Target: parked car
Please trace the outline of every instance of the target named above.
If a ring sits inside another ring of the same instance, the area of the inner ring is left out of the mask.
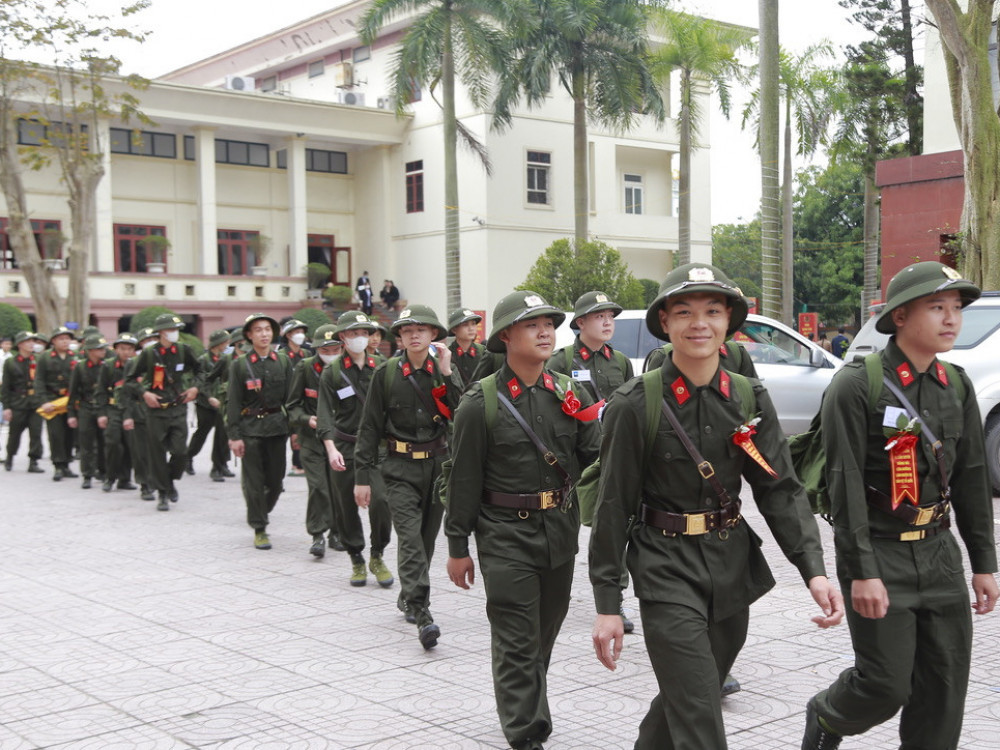
[[[1000,349],[1000,291],[984,292],[980,299],[968,306],[964,312],[962,329],[952,350],[941,355],[941,359],[947,360],[964,368],[973,383],[982,418],[986,439],[987,462],[995,494],[1000,494],[1000,360],[997,353]],[[875,330],[874,315],[862,326],[846,354],[846,361],[883,349],[889,337]]]
[[[805,431],[820,405],[822,394],[836,371],[843,362],[779,321],[761,315],[751,314],[734,338],[746,347],[761,380],[768,390],[777,411],[783,429],[788,435]],[[641,373],[644,360],[649,352],[663,345],[662,341],[652,336],[645,326],[645,310],[625,310],[616,319],[616,330],[610,344],[631,359],[636,374]],[[557,348],[573,341],[573,333],[566,321],[557,332]]]

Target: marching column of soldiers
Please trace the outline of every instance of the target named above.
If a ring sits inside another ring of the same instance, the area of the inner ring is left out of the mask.
[[[632,623],[622,607],[624,588],[634,586],[645,645],[659,689],[637,731],[636,748],[727,748],[721,700],[740,685],[728,674],[748,636],[750,604],[775,585],[758,537],[740,511],[744,480],[775,539],[820,611],[812,619],[821,629],[849,621],[856,664],[808,702],[802,750],[836,750],[845,736],[861,734],[901,711],[900,747],[958,748],[970,663],[972,627],[961,554],[950,528],[953,518],[971,564],[972,613],[989,614],[998,598],[992,500],[975,391],[963,371],[936,358],[953,347],[964,309],[980,290],[939,262],[910,265],[892,280],[876,328],[892,336],[874,366],[887,386],[874,411],[865,399],[873,363],[850,363],[835,376],[821,410],[837,561],[837,581],[828,580],[818,528],[769,397],[746,352],[730,339],[748,315],[747,297],[717,267],[693,262],[670,271],[646,314],[648,332],[667,343],[649,357],[642,377],[611,343],[620,306],[599,290],[580,295],[570,319],[576,341],[556,350],[556,330],[567,315],[532,291],[516,291],[498,302],[486,342],[477,342],[482,315],[460,306],[442,323],[432,308],[413,303],[386,329],[374,318],[353,310],[309,333],[306,323],[255,313],[234,330],[213,331],[200,359],[179,338],[183,320],[162,314],[150,328],[107,341],[93,328],[77,343],[72,329],[17,333],[0,385],[8,432],[4,469],[12,472],[25,430],[28,434],[27,471],[40,474],[45,426],[55,482],[78,477],[71,467],[76,448],[83,489],[134,490],[165,512],[180,498],[176,486],[214,430],[209,478],[218,483],[234,476],[228,461],[237,459],[254,548],[272,550],[268,524],[284,488],[289,450],[295,447],[308,487],[303,553],[322,561],[328,548],[348,554],[350,587],[366,586],[369,571],[384,590],[399,584],[396,606],[425,650],[437,647],[443,630],[430,612],[433,553],[442,525],[447,539],[449,581],[465,590],[475,585],[477,555],[490,627],[492,671],[499,723],[511,749],[540,750],[556,727],[547,699],[547,674],[557,636],[568,611],[586,488],[592,526],[588,553],[596,616],[591,640],[599,663],[615,670]],[[397,548],[395,577],[383,557],[394,528]],[[194,402],[198,428],[188,444],[188,404]],[[379,346],[391,333],[400,348],[388,359]]]

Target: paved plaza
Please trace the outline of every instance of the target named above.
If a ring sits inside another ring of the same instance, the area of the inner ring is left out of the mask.
[[[210,482],[207,448],[196,461],[197,475],[179,482],[180,501],[164,514],[132,492],[81,491],[78,479],[53,483],[49,475],[28,475],[23,447],[12,473],[0,472],[0,501],[5,522],[0,580],[0,749],[39,748],[323,748],[381,750],[505,748],[492,693],[488,626],[481,580],[468,592],[453,587],[445,573],[446,545],[442,536],[432,568],[432,610],[443,632],[438,647],[426,653],[395,607],[398,588],[349,587],[349,556],[331,551],[319,562],[308,555],[304,477],[288,477],[269,529],[273,550],[254,550],[238,481]],[[762,535],[779,585],[752,609],[749,639],[734,670],[744,689],[723,701],[730,749],[774,750],[800,747],[806,699],[852,662],[847,626],[820,632],[809,620],[815,608],[797,575],[777,549],[750,501],[745,507],[752,526]],[[594,611],[584,560],[589,530],[582,529],[572,604],[550,664],[548,695],[555,725],[548,750],[632,748],[639,722],[657,689],[644,648],[635,598],[625,600],[637,623],[614,674],[598,664],[589,639]],[[976,642],[962,749],[995,750],[1000,743],[1000,613],[975,619]],[[894,721],[862,737],[844,739],[843,750],[898,748]],[[395,542],[385,556],[395,573]],[[831,536],[821,523],[830,562]]]

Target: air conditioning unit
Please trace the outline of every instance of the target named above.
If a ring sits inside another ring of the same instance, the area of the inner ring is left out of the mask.
[[[248,76],[226,76],[225,81],[225,88],[230,90],[241,91],[254,91],[256,87],[256,82],[254,77]]]
[[[353,106],[365,106],[365,93],[349,91],[338,92],[337,101],[340,103]]]
[[[334,85],[340,88],[350,87],[354,85],[353,78],[353,70],[351,62],[341,62],[333,65],[332,70]]]
[[[377,107],[381,109],[393,111],[396,109],[395,100],[392,96],[385,95],[377,98]]]

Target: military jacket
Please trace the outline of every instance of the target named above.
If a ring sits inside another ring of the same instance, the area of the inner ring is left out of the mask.
[[[320,378],[325,365],[318,355],[300,360],[294,366],[286,406],[290,429],[301,437],[316,438],[316,430],[309,426],[310,417],[317,415]]]
[[[886,446],[893,429],[882,424],[892,420],[902,406],[887,388],[883,388],[874,413],[868,410],[868,380],[863,362],[851,362],[835,375],[825,394],[822,407],[823,440],[839,570],[850,579],[882,578],[871,533],[899,534],[915,528],[899,518],[870,506],[865,499],[867,485],[888,495],[891,490],[890,463]],[[967,548],[973,573],[992,573],[997,571],[991,487],[985,460],[984,435],[974,387],[962,368],[955,367],[967,391],[964,402],[960,402],[954,384],[948,383],[948,373],[936,359],[925,372],[916,372],[892,337],[881,355],[883,375],[898,386],[938,439],[942,441],[951,492],[951,503],[957,528]],[[917,444],[918,503],[926,507],[939,500],[940,474],[931,445],[922,435]]]
[[[579,510],[575,503],[559,508],[530,512],[522,519],[518,510],[488,505],[482,501],[486,490],[520,494],[562,488],[563,481],[503,404],[498,403],[491,430],[487,431],[487,418],[481,384],[475,383],[463,397],[456,415],[452,449],[453,466],[448,485],[448,506],[445,528],[451,557],[465,557],[469,555],[468,536],[475,532],[478,552],[545,566],[554,567],[573,559],[578,550]],[[599,421],[581,421],[565,413],[562,408],[565,391],[551,372],[544,371],[536,383],[523,383],[505,363],[496,375],[498,392],[507,398],[575,482],[584,467],[596,460],[600,446]],[[583,408],[593,403],[584,392],[580,399]]]
[[[145,424],[149,409],[142,399],[142,375],[136,380],[134,373],[139,358],[138,354],[126,363],[124,374],[125,378],[124,383],[116,384],[113,389],[114,397],[124,412],[123,419],[131,419],[140,424]]]
[[[320,440],[333,440],[342,453],[347,450],[353,453],[353,444],[336,438],[335,430],[350,435],[357,436],[365,403],[368,397],[375,369],[382,362],[382,358],[365,354],[359,366],[350,353],[346,352],[340,356],[337,367],[332,364],[324,370],[319,380],[318,422],[317,433]]]
[[[554,353],[547,364],[548,369],[570,375],[579,390],[586,390],[594,400],[609,399],[620,386],[633,378],[633,368],[629,359],[606,344],[596,351],[590,349],[577,337],[574,343]],[[567,351],[570,361],[567,367]]]
[[[117,391],[125,385],[126,372],[131,359],[123,363],[118,357],[104,361],[99,375],[98,392],[98,402],[104,416],[108,416],[113,412],[125,413],[125,408]]]
[[[88,408],[96,411],[100,408],[99,397],[99,381],[104,362],[102,361],[95,364],[88,359],[77,363],[70,376],[69,400],[67,413],[69,417],[77,417],[81,408]]]
[[[205,350],[199,358],[202,373],[204,374],[204,387],[200,389],[195,402],[199,406],[210,409],[215,409],[209,402],[209,398],[218,398],[219,384],[219,378],[212,379],[211,375],[215,370],[216,364],[222,359],[223,355],[215,355],[209,350]]]
[[[233,361],[229,368],[229,379],[226,423],[229,440],[241,440],[246,437],[274,437],[288,434],[289,428],[284,406],[288,396],[292,376],[290,360],[273,352],[264,357],[252,352]]]
[[[473,372],[471,380],[474,382],[480,380],[488,375],[498,371],[505,361],[505,355],[501,353],[496,353],[485,350],[482,355],[478,364]]]
[[[637,378],[623,386],[605,410],[601,454],[602,471],[590,542],[590,575],[599,614],[619,613],[621,561],[627,545],[627,562],[637,597],[647,600],[682,604],[718,621],[745,609],[775,584],[760,548],[761,540],[744,519],[727,533],[667,536],[660,530],[640,523],[629,529],[629,520],[639,514],[642,501],[657,510],[679,513],[717,510],[721,502],[665,417],[660,416],[655,441],[647,463],[645,400],[643,379]],[[749,481],[757,505],[782,550],[806,581],[825,572],[819,533],[807,499],[791,465],[788,448],[770,397],[758,381],[752,381],[756,403],[747,410],[760,416],[753,442],[778,476],[773,477],[731,441],[733,434],[746,420],[740,396],[727,372],[720,366],[709,385],[693,387],[669,358],[660,369],[664,396],[693,443],[712,467],[730,497],[737,500],[743,479]]]
[[[36,394],[40,396],[40,403],[45,403],[61,397],[68,395],[70,378],[73,369],[78,363],[72,353],[67,353],[65,357],[60,357],[53,349],[40,354],[36,360],[37,364],[35,383]]]
[[[35,409],[42,402],[36,394],[35,383],[37,365],[34,354],[26,357],[19,354],[13,354],[4,361],[2,381],[0,381],[0,401],[5,408],[16,409]]]
[[[140,400],[145,392],[151,392],[159,396],[162,404],[179,402],[182,393],[192,386],[201,389],[204,385],[204,376],[201,363],[189,347],[180,342],[166,346],[158,342],[148,347],[137,355],[129,380],[138,385],[138,396]]]
[[[378,445],[383,439],[390,438],[405,442],[420,443],[432,442],[446,435],[451,414],[457,406],[462,389],[459,375],[453,369],[450,378],[441,374],[436,359],[428,354],[420,367],[411,366],[406,356],[391,359],[378,366],[373,376],[359,428],[355,452],[356,468],[356,484],[370,485],[370,474],[378,462]],[[408,378],[412,374],[427,400],[435,405],[437,414],[430,413]],[[441,413],[432,392],[439,388],[437,399],[448,413]],[[388,384],[388,395],[386,379],[390,377],[389,366],[395,367]]]
[[[461,348],[455,340],[448,346],[452,354],[452,367],[457,370],[461,378],[463,390],[467,390],[475,380],[473,376],[478,366],[487,352],[483,344],[474,341],[468,349]]]

